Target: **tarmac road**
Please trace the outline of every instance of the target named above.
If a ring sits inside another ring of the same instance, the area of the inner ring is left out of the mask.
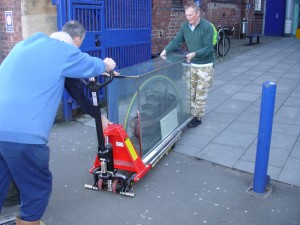
[[[187,225],[208,224],[219,225],[224,224],[243,225],[289,225],[300,224],[300,188],[277,182],[272,182],[273,192],[260,197],[254,196],[248,191],[254,175],[237,171],[172,151],[167,155],[138,183],[132,187],[136,195],[134,198],[126,197],[107,192],[87,190],[83,187],[85,183],[90,183],[94,180],[88,171],[94,159],[97,150],[95,141],[96,135],[94,128],[75,122],[56,124],[51,135],[50,143],[51,151],[51,168],[54,176],[53,185],[53,193],[47,210],[42,221],[47,225],[172,225]],[[17,212],[17,207],[5,208],[2,214]]]

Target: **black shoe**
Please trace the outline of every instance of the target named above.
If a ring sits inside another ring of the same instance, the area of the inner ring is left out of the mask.
[[[201,124],[201,118],[198,118],[197,117],[193,118],[188,124],[187,127],[190,128],[196,127]]]

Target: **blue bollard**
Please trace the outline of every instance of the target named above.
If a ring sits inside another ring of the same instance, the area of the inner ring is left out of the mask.
[[[263,82],[262,92],[261,107],[260,116],[257,147],[255,167],[254,175],[253,188],[253,192],[260,194],[265,193],[267,183],[269,182],[269,176],[267,175],[270,146],[271,141],[272,129],[274,110],[276,90],[276,83],[272,82]]]

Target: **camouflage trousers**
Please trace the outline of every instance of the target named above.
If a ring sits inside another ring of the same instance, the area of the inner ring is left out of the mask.
[[[200,118],[204,116],[205,106],[209,88],[211,87],[213,83],[214,71],[212,63],[203,65],[197,64],[189,64],[183,63],[183,79],[185,80],[187,87],[187,103],[191,103],[186,107],[190,108],[190,112],[192,116]]]

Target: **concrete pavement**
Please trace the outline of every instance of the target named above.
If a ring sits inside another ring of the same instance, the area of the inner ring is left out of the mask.
[[[252,173],[254,172],[261,99],[262,83],[266,81],[272,81],[277,83],[277,89],[275,101],[275,106],[268,172],[272,179],[300,187],[300,73],[300,39],[285,38],[246,52],[216,66],[216,73],[215,82],[208,95],[206,114],[202,125],[194,129],[188,129],[183,134],[175,151],[210,161],[227,167]]]
[[[206,112],[202,125],[192,129],[185,129],[174,151],[187,155],[199,158],[231,168],[247,172],[254,173],[261,100],[262,84],[266,81],[271,81],[277,83],[273,124],[268,172],[272,180],[279,181],[300,187],[300,70],[300,40],[293,38],[262,37],[261,44],[248,46],[248,40],[232,40],[232,48],[226,58],[217,58],[215,73],[214,86],[209,90]],[[94,126],[94,120],[85,122],[86,125]]]
[[[173,151],[161,159],[153,169],[138,183],[134,184],[132,190],[137,195],[133,198],[126,197],[106,192],[88,190],[83,187],[85,183],[93,183],[93,177],[88,172],[94,159],[97,149],[95,128],[76,122],[70,122],[55,125],[51,134],[50,144],[51,150],[51,158],[50,165],[53,175],[53,191],[48,208],[42,220],[47,225],[190,225],[206,224],[215,225],[291,225],[300,224],[299,206],[300,202],[300,188],[278,182],[272,182],[273,193],[262,197],[253,196],[248,192],[253,177],[250,173],[245,173],[202,160],[198,160],[193,157]],[[1,216],[13,213],[17,214],[18,207],[3,208]],[[179,145],[174,149],[180,149]]]

